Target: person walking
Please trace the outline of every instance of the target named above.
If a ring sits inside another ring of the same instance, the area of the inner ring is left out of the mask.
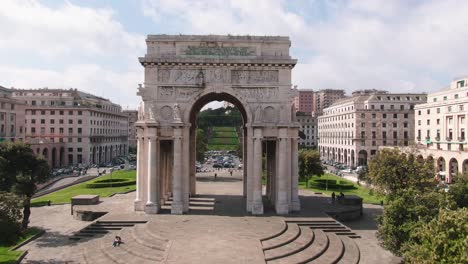
[[[336,196],[335,192],[332,192],[331,196],[332,200],[332,203],[334,203],[336,198]]]

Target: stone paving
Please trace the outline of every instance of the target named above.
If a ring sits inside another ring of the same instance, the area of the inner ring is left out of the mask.
[[[284,226],[284,217],[275,216],[272,208],[266,207],[266,215],[259,217],[248,216],[245,212],[245,204],[242,194],[241,171],[236,171],[232,177],[225,171],[217,171],[218,176],[215,181],[212,173],[200,173],[197,178],[197,200],[210,202],[215,205],[201,210],[196,201],[188,215],[170,215],[168,209],[157,215],[149,215],[133,212],[134,193],[125,194],[103,199],[101,205],[110,211],[98,220],[147,220],[148,224],[142,224],[135,228],[122,231],[124,241],[128,239],[130,245],[121,245],[131,247],[130,231],[135,232],[142,228],[145,232],[170,241],[163,263],[265,263],[260,239],[279,232]],[[98,246],[114,254],[122,254],[127,248],[113,249],[111,245],[114,234],[110,234],[72,243],[68,238],[74,233],[91,223],[74,220],[70,213],[70,205],[59,205],[47,207],[33,208],[30,226],[38,226],[46,229],[46,234],[20,249],[29,251],[22,263],[89,263],[94,249]],[[361,220],[344,223],[362,237],[354,240],[361,250],[361,263],[398,263],[398,259],[379,246],[375,237],[376,227],[373,218],[383,210],[378,206],[365,205],[364,216]],[[330,199],[305,190],[301,190],[301,199],[303,210],[299,216],[312,217],[328,217],[320,211]],[[114,263],[103,256],[98,263]],[[136,264],[138,258],[133,258]]]

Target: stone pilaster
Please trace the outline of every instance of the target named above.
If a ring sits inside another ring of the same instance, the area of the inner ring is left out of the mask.
[[[189,211],[190,193],[190,172],[192,165],[189,158],[190,146],[190,126],[186,126],[183,128],[182,147],[182,162],[179,164],[182,164],[183,190],[183,203],[184,207],[183,208],[183,212],[185,213]],[[194,164],[193,164],[194,167],[196,165]]]
[[[287,142],[289,139],[287,136],[287,128],[279,128],[279,147],[278,160],[279,162],[277,178],[277,193],[276,198],[275,209],[277,214],[288,214],[289,212],[288,196],[289,194],[287,181],[287,177],[290,177],[291,173],[288,171],[287,156],[288,151],[287,150],[287,146],[288,146]]]
[[[292,138],[291,141],[292,146],[291,149],[292,149],[291,154],[291,171],[292,175],[291,202],[291,207],[292,211],[300,211],[300,202],[298,192],[298,184],[299,180],[298,169],[298,139],[296,138]]]
[[[147,200],[145,208],[145,212],[149,214],[154,214],[158,213],[160,207],[160,203],[158,189],[158,178],[157,172],[158,164],[157,149],[157,145],[156,128],[148,128],[149,132],[148,143],[148,147],[147,178],[147,184],[148,182],[147,191]]]
[[[254,168],[253,170],[254,162],[253,157],[254,153],[253,148],[253,128],[249,125],[246,130],[247,132],[246,138],[247,142],[246,155],[243,159],[244,159],[244,170],[246,170],[247,175],[246,179],[247,183],[246,185],[247,192],[246,196],[247,200],[246,208],[247,212],[252,212],[253,189],[253,174]]]
[[[264,213],[263,207],[262,194],[262,135],[262,128],[254,128],[254,150],[253,179],[252,186],[253,184],[252,207],[252,214],[256,215],[260,215]]]
[[[171,210],[171,214],[183,214],[184,210],[184,200],[183,202],[184,197],[183,190],[184,192],[182,169],[183,164],[182,163],[182,135],[183,131],[181,127],[174,127],[174,136],[173,145],[174,149],[173,154],[173,184],[172,188],[173,198]]]
[[[142,185],[141,187],[142,182],[140,178],[143,177],[142,171],[142,161],[144,157],[143,153],[144,145],[144,140],[142,136],[141,137],[140,132],[136,132],[138,133],[137,138],[137,167],[136,184],[136,188],[134,206],[135,211],[143,211],[144,209],[142,198],[142,194],[143,190]]]

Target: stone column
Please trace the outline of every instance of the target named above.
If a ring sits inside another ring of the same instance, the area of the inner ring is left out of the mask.
[[[247,199],[247,204],[246,208],[247,212],[252,212],[253,189],[253,174],[254,168],[253,170],[254,165],[253,154],[254,156],[253,132],[253,128],[249,125],[246,130],[247,132],[246,138],[247,136],[246,143],[247,146],[246,151],[246,156],[242,159],[244,159],[244,170],[246,170],[247,177],[246,178],[247,183],[246,184],[247,193],[246,195]]]
[[[144,145],[143,139],[139,134],[137,137],[137,165],[136,186],[136,192],[134,204],[135,211],[143,211],[142,196],[143,189],[141,185],[142,182],[140,178],[143,177],[142,171],[141,161],[143,158],[143,143]]]
[[[173,179],[172,184],[173,192],[172,190],[173,198],[171,212],[173,214],[183,214],[184,208],[183,202],[184,197],[183,190],[184,192],[183,180],[183,176],[182,174],[183,170],[182,165],[183,167],[182,160],[182,134],[183,132],[181,127],[174,127],[173,154]]]
[[[148,145],[148,152],[147,157],[148,155],[147,170],[147,200],[145,208],[145,212],[149,214],[154,214],[158,213],[160,203],[158,195],[158,185],[157,168],[158,164],[157,149],[157,145],[156,128],[149,128]]]
[[[291,161],[292,185],[291,192],[292,192],[291,197],[291,209],[294,211],[300,211],[300,202],[298,194],[298,184],[299,180],[298,171],[298,140],[297,138],[293,138],[291,140],[292,142]]]
[[[183,212],[189,212],[189,206],[190,196],[189,198],[190,190],[190,173],[192,165],[190,161],[189,155],[190,149],[190,126],[183,127],[182,146],[182,159],[180,163],[178,163],[182,165],[183,191],[183,203],[184,207]],[[193,166],[194,168],[195,164],[194,162]]]
[[[262,188],[262,128],[255,128],[254,131],[254,139],[253,137],[254,142],[253,173],[253,179],[252,184],[253,188],[252,203],[252,211],[251,211],[253,215],[259,215],[263,214]]]
[[[279,162],[277,178],[277,191],[275,207],[276,213],[284,215],[289,213],[288,195],[289,193],[287,188],[288,184],[287,181],[287,177],[290,177],[290,173],[287,169],[288,167],[287,160],[288,159],[287,152],[288,154],[287,147],[287,140],[289,140],[287,136],[287,128],[279,128],[279,147],[278,160]]]

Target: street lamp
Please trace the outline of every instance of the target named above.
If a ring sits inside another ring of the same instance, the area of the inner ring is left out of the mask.
[[[113,168],[110,168],[110,185],[112,189],[113,185],[112,187],[113,184],[112,177]]]

